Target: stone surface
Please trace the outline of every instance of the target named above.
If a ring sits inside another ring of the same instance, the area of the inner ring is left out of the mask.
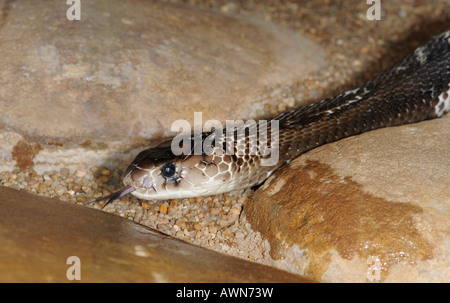
[[[0,205],[2,212],[0,219],[0,282],[67,282],[66,272],[72,264],[65,264],[70,255],[79,257],[81,265],[81,282],[311,282],[307,279],[273,268],[208,250],[165,235],[161,233],[117,216],[52,199],[45,198],[0,186]]]
[[[326,53],[312,42],[295,33],[275,25],[254,19],[241,17],[179,5],[146,1],[90,1],[82,3],[81,21],[67,21],[66,11],[69,7],[65,2],[55,0],[36,5],[31,1],[5,2],[0,30],[0,98],[0,130],[2,139],[7,139],[0,150],[0,168],[11,169],[14,161],[19,162],[10,152],[17,145],[40,145],[31,160],[36,170],[43,171],[39,166],[52,167],[78,162],[93,164],[100,162],[114,164],[121,157],[128,157],[133,148],[169,135],[171,124],[179,118],[193,122],[193,112],[203,112],[203,121],[210,119],[220,120],[244,118],[249,119],[262,114],[267,98],[281,87],[304,78],[308,73],[324,66]]]
[[[292,161],[289,165],[272,176],[255,194],[244,210],[248,220],[254,229],[260,232],[271,244],[271,255],[276,266],[320,281],[335,282],[359,282],[372,281],[401,282],[450,282],[450,266],[448,260],[450,252],[450,181],[449,176],[450,160],[450,114],[443,118],[399,127],[377,130],[317,148]]]

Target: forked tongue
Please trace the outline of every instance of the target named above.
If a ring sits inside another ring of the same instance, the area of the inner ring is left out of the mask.
[[[131,186],[129,185],[112,194],[104,197],[101,197],[90,202],[91,203],[93,203],[104,200],[108,200],[107,201],[102,207],[102,209],[108,204],[113,201],[122,197],[136,190]]]

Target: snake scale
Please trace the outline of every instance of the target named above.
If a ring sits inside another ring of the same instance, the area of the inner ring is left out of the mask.
[[[224,136],[231,137],[229,142],[234,142],[234,152],[239,146],[241,153],[232,154],[226,153],[227,143],[220,145],[210,155],[206,154],[183,153],[179,155],[173,154],[170,139],[155,147],[141,151],[126,170],[123,181],[125,187],[111,195],[96,200],[108,200],[105,204],[130,193],[141,199],[169,199],[218,194],[233,190],[246,188],[260,184],[273,172],[294,158],[305,152],[321,145],[380,128],[402,125],[440,117],[450,110],[450,30],[437,36],[408,55],[401,61],[371,80],[359,87],[313,104],[288,111],[266,120],[278,122],[278,139],[257,138],[258,144],[265,140],[268,145],[278,144],[279,152],[279,160],[272,166],[261,166],[261,161],[267,156],[255,150],[249,134],[240,135],[235,131],[230,134],[223,132]],[[202,134],[202,142],[208,134]]]

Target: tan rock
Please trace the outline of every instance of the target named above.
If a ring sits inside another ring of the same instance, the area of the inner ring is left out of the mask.
[[[81,282],[311,282],[307,279],[273,268],[208,250],[171,237],[123,218],[88,208],[34,195],[0,186],[0,205],[2,212],[0,223],[0,282],[67,282],[67,272],[74,274],[69,268],[74,265],[73,260],[67,263],[69,256],[79,257]]]
[[[311,41],[285,29],[262,21],[179,5],[146,1],[123,2],[102,0],[82,3],[81,21],[67,21],[66,10],[70,7],[64,2],[53,0],[37,6],[31,1],[20,1],[8,7],[8,16],[0,29],[0,79],[8,79],[0,85],[1,103],[0,136],[11,139],[1,148],[0,161],[7,161],[12,148],[20,141],[25,145],[39,144],[42,150],[32,159],[38,171],[44,171],[39,166],[55,168],[65,164],[80,162],[96,165],[100,162],[114,165],[120,157],[131,157],[134,148],[170,135],[171,124],[179,118],[193,122],[194,112],[203,112],[203,122],[209,119],[221,120],[244,118],[248,119],[262,114],[267,98],[286,86],[325,65],[325,52]],[[0,163],[0,167],[11,169],[10,163]],[[20,138],[6,131],[13,130]]]
[[[276,266],[320,281],[337,282],[349,281],[358,282],[373,281],[400,282],[450,282],[450,266],[448,262],[450,251],[450,207],[450,151],[448,144],[450,140],[450,114],[440,119],[404,126],[374,131],[317,148],[299,157],[269,179],[255,194],[244,210],[248,220],[254,229],[260,232],[271,244],[271,255]]]

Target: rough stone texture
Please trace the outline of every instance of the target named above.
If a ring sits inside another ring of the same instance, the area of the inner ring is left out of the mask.
[[[73,162],[97,163],[101,161],[114,164],[118,153],[125,153],[149,140],[157,141],[170,133],[171,124],[179,118],[193,122],[193,112],[203,112],[203,121],[210,119],[220,120],[244,118],[249,119],[261,114],[268,97],[279,87],[288,85],[325,65],[325,52],[308,39],[275,25],[252,19],[178,5],[145,1],[90,1],[82,3],[81,21],[68,21],[65,14],[69,6],[63,1],[42,2],[38,7],[31,1],[5,2],[2,7],[0,34],[0,82],[0,129],[2,138],[7,140],[0,153],[0,168],[12,169],[11,147],[21,144],[39,144],[41,151],[33,160],[37,170],[42,171],[38,166],[54,167]]]
[[[378,270],[380,280],[388,282],[450,282],[450,269],[448,258],[450,251],[450,224],[449,220],[450,190],[449,167],[450,115],[439,119],[400,127],[377,130],[317,148],[299,157],[274,175],[255,194],[244,210],[248,220],[271,244],[271,256],[276,260],[273,265],[320,281],[337,282],[358,282],[371,281]]]
[[[81,260],[81,282],[311,282],[310,280],[277,269],[214,252],[171,237],[123,218],[83,207],[69,204],[53,199],[45,198],[0,186],[0,206],[2,210],[0,223],[0,282],[67,282],[66,273],[71,264],[67,265],[66,261],[69,256],[77,256]]]

